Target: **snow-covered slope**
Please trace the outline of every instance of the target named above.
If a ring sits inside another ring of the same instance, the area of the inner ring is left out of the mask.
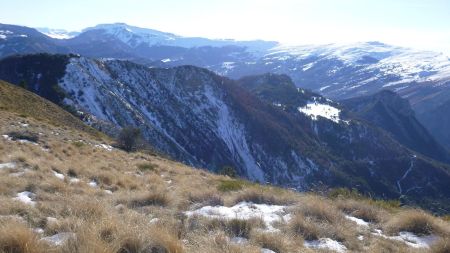
[[[382,89],[391,89],[395,91],[400,91],[425,83],[429,86],[442,86],[450,81],[450,59],[445,54],[427,51],[423,51],[393,46],[377,42],[368,42],[343,45],[332,44],[326,45],[286,46],[278,46],[268,50],[266,54],[257,60],[251,59],[247,61],[233,64],[232,69],[220,65],[210,66],[213,70],[231,77],[240,77],[244,75],[265,73],[269,72],[289,75],[299,87],[307,88],[334,99],[341,99],[374,93]]]
[[[378,75],[363,80],[359,80],[361,84],[368,84],[389,75],[398,76],[398,80],[386,83],[385,87],[409,82],[442,81],[450,80],[450,58],[442,53],[427,51],[421,51],[412,49],[393,46],[377,42],[369,42],[365,43],[360,43],[344,45],[333,44],[321,46],[302,46],[290,47],[282,46],[271,49],[271,51],[266,57],[267,60],[283,60],[290,59],[299,61],[311,59],[311,61],[303,66],[302,71],[307,71],[324,60],[337,60],[341,62],[342,66],[328,73],[332,74],[347,66],[357,67],[358,66],[363,67],[358,71],[379,71]]]

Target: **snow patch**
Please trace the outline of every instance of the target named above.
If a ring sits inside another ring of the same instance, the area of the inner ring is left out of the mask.
[[[192,211],[188,211],[184,213],[188,216],[198,215],[211,218],[228,220],[235,219],[246,220],[254,218],[261,218],[264,222],[266,226],[268,231],[276,231],[276,229],[272,226],[274,222],[280,222],[289,220],[289,215],[286,214],[285,210],[286,206],[274,205],[260,204],[256,204],[249,202],[241,202],[231,207],[219,206],[205,206],[199,209]]]
[[[96,181],[92,180],[88,183],[89,186],[94,188],[98,187],[98,185]]]
[[[248,243],[248,239],[243,237],[234,237],[230,239],[230,242],[236,244],[244,244]]]
[[[354,222],[358,225],[364,227],[369,227],[370,225],[370,223],[365,221],[362,219],[351,216],[345,215],[345,218]]]
[[[108,151],[112,151],[113,149],[113,147],[109,145],[105,144],[99,144],[95,145],[95,147],[103,149]]]
[[[77,238],[76,237],[76,234],[71,232],[61,232],[63,233],[59,233],[52,236],[42,238],[41,240],[50,244],[54,246],[61,246],[65,244],[68,240]]]
[[[26,204],[34,206],[36,203],[36,202],[32,200],[35,196],[35,194],[31,192],[27,191],[25,191],[17,194],[17,197],[14,198],[14,200],[17,200]]]
[[[10,163],[1,163],[0,165],[0,169],[5,169],[9,168],[12,169],[16,167],[16,163],[12,162],[8,162]]]
[[[262,248],[260,252],[263,253],[276,253],[276,252],[266,248]]]
[[[439,237],[435,235],[433,235],[419,236],[413,233],[405,231],[401,231],[397,236],[387,236],[383,234],[381,230],[377,229],[374,230],[376,231],[371,234],[378,236],[388,239],[393,240],[400,241],[406,244],[411,247],[416,248],[428,248],[435,242],[439,239]]]
[[[338,123],[342,120],[339,117],[340,113],[339,109],[334,107],[327,104],[322,104],[315,101],[316,102],[309,102],[306,106],[298,108],[299,112],[303,113],[308,116],[312,118],[314,120],[318,120],[319,116],[330,120],[334,122]]]
[[[306,241],[304,242],[304,246],[309,248],[316,249],[328,249],[339,253],[346,252],[347,249],[346,246],[339,242],[331,239],[329,238],[321,238],[318,240]]]
[[[53,172],[54,176],[58,178],[59,179],[64,180],[65,176],[63,174],[53,170]]]
[[[76,178],[70,178],[69,182],[72,183],[79,183],[80,181],[80,179]]]

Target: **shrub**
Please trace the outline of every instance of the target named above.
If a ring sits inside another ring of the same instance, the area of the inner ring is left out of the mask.
[[[126,127],[121,130],[121,131],[118,136],[117,141],[117,146],[122,149],[128,152],[136,151],[138,149],[143,146],[143,141],[140,129],[132,127]]]
[[[78,173],[73,169],[71,167],[68,171],[68,176],[71,177],[78,177]]]
[[[231,177],[232,178],[236,178],[238,175],[236,169],[230,166],[224,166],[222,169],[218,170],[218,174]]]

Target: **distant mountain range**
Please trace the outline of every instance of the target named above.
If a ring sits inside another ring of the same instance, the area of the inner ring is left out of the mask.
[[[185,65],[193,65],[206,68],[224,76],[235,78],[266,73],[287,74],[294,82],[296,86],[309,89],[335,100],[340,100],[373,94],[385,89],[393,90],[409,101],[419,120],[441,144],[450,150],[450,114],[441,112],[450,102],[450,61],[448,56],[440,53],[421,51],[388,45],[378,42],[369,42],[346,45],[319,45],[288,47],[275,42],[259,41],[211,40],[212,39],[184,37],[168,33],[116,23],[99,25],[79,32],[68,32],[63,30],[43,28],[36,29],[11,25],[0,25],[0,58],[16,54],[42,53],[70,53],[97,58],[110,58],[128,60],[151,67],[171,67]]]

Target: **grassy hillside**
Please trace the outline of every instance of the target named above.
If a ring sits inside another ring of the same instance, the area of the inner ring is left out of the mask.
[[[244,252],[284,253],[291,252],[450,252],[450,223],[443,218],[434,216],[421,210],[397,206],[396,202],[374,201],[344,190],[334,191],[326,196],[310,193],[298,193],[290,190],[260,185],[237,179],[216,175],[156,156],[140,153],[127,153],[110,147],[108,138],[98,135],[75,118],[52,104],[21,89],[1,83],[0,91],[0,253],[79,252],[152,252],[178,253],[183,252]],[[429,246],[422,241],[430,240]]]
[[[94,129],[85,125],[85,124],[69,113],[53,103],[31,92],[29,92],[24,89],[0,80],[0,110],[13,113],[23,118],[26,118],[30,117],[36,120],[51,124],[55,126],[68,127],[88,133],[95,136],[100,136],[101,134]]]

